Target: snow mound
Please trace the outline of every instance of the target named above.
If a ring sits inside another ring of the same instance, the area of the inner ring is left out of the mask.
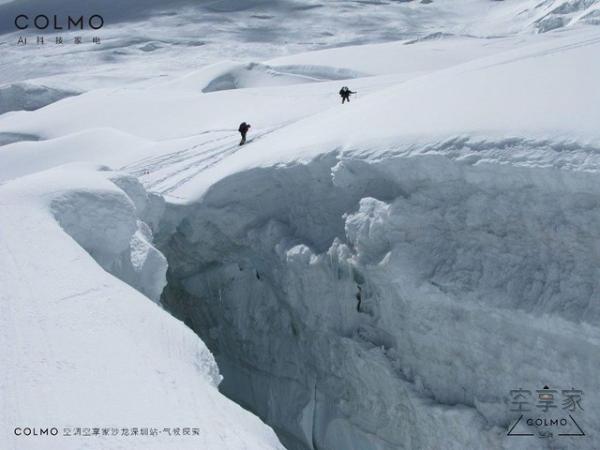
[[[0,115],[10,111],[17,111],[21,110],[30,111],[36,110],[67,97],[78,95],[79,92],[54,88],[28,83],[15,83],[10,85],[0,86]]]
[[[179,89],[198,90],[206,93],[218,91],[257,87],[273,87],[333,80],[357,78],[365,75],[352,70],[324,66],[292,65],[271,66],[259,63],[249,63],[245,64],[230,62],[222,62],[205,68],[199,71],[192,73],[173,81],[166,83],[168,87]]]

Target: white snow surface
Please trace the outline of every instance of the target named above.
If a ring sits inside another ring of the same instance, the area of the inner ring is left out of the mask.
[[[241,1],[149,3],[138,18],[135,1],[115,9],[99,47],[27,49],[14,47],[15,33],[1,28],[0,101],[0,176],[0,397],[3,401],[0,448],[43,448],[9,434],[18,425],[73,427],[199,427],[201,437],[94,440],[57,440],[55,448],[157,448],[258,449],[283,448],[270,428],[217,391],[223,373],[221,391],[266,421],[289,450],[494,449],[598,449],[600,373],[599,239],[600,103],[600,32],[596,27],[600,2],[594,0],[436,1],[432,2],[351,2]],[[584,389],[586,410],[579,419],[587,438],[545,440],[508,438],[505,433],[515,418],[509,411],[507,392],[518,387],[537,389],[544,385]],[[0,4],[0,13],[40,6],[33,0]],[[252,124],[248,143],[240,148],[237,127],[242,120]],[[345,84],[359,93],[342,106],[337,92]]]

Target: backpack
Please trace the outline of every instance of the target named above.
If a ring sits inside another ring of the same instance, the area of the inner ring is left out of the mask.
[[[247,129],[247,125],[246,122],[242,122],[239,127],[238,130],[240,132],[242,132]]]

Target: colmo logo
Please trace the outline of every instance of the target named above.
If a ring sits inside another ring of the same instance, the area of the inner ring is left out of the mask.
[[[82,16],[76,17],[71,16],[61,17],[56,15],[50,16],[42,14],[31,16],[24,14],[20,14],[15,17],[14,23],[16,28],[20,30],[25,30],[31,28],[39,30],[72,30],[76,29],[80,30],[89,29],[98,30],[102,28],[104,24],[104,20],[102,16],[97,14],[86,17]]]

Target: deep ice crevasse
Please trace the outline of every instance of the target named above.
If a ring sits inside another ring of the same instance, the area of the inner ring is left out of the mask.
[[[506,403],[509,390],[523,385],[534,390],[542,382],[565,388],[577,386],[589,393],[588,400],[594,403],[600,362],[590,356],[599,352],[597,278],[600,207],[595,173],[569,171],[559,162],[518,160],[520,142],[511,141],[513,161],[502,162],[505,152],[490,145],[467,157],[462,144],[415,153],[367,161],[358,156],[329,154],[306,164],[254,169],[228,177],[212,187],[198,204],[168,207],[159,234],[159,245],[169,260],[168,286],[162,299],[167,308],[193,328],[214,352],[224,377],[222,391],[273,425],[289,448],[365,449],[428,448],[519,448],[520,443],[505,437],[507,426],[514,418]],[[595,431],[598,420],[588,411],[581,426]],[[360,286],[361,308],[357,312],[357,291]],[[528,154],[535,160],[535,148]]]

